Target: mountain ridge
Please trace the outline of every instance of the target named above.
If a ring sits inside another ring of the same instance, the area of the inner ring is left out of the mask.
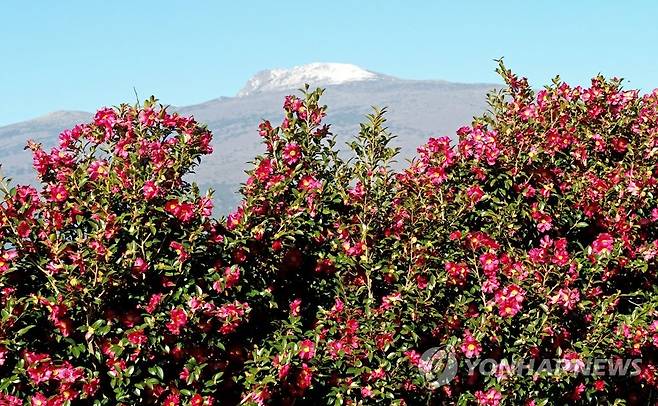
[[[472,84],[456,83],[438,80],[409,80],[378,74],[378,80],[347,80],[340,83],[325,83],[322,78],[312,85],[327,88],[321,102],[329,106],[325,122],[332,125],[332,131],[337,134],[338,146],[344,148],[346,142],[358,132],[358,125],[371,110],[371,106],[387,107],[388,128],[398,137],[392,142],[401,148],[400,164],[415,155],[417,147],[425,143],[430,136],[454,136],[456,129],[471,122],[473,116],[484,112],[487,107],[485,94],[499,85],[476,83]],[[297,94],[298,86],[286,87],[260,91],[238,97],[220,97],[189,106],[172,106],[171,110],[187,115],[193,115],[198,121],[206,123],[214,135],[213,144],[215,153],[204,158],[196,173],[189,178],[203,187],[217,190],[215,201],[220,213],[227,213],[237,204],[236,192],[246,177],[243,171],[250,166],[246,163],[264,150],[256,130],[261,119],[269,119],[275,126],[282,118],[283,98],[288,94]],[[92,118],[93,113],[77,111],[58,111],[29,120],[0,127],[0,161],[3,173],[20,183],[36,184],[35,173],[31,166],[31,155],[23,149],[28,138],[43,143],[46,148],[55,146],[60,132]]]

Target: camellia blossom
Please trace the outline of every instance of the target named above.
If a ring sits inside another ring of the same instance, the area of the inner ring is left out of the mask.
[[[170,321],[166,325],[167,329],[174,335],[180,335],[180,329],[186,325],[188,320],[187,315],[183,309],[179,308],[175,308],[170,311]]]
[[[143,258],[139,257],[135,259],[135,260],[132,267],[132,270],[135,275],[140,275],[144,273],[145,273],[148,268],[148,264]]]
[[[191,221],[195,216],[195,206],[191,203],[182,203],[175,199],[167,201],[164,207],[165,211],[175,216],[179,220],[184,223]]]
[[[600,233],[597,237],[591,246],[594,254],[608,254],[612,252],[614,244],[614,238],[608,233]]]
[[[478,357],[482,350],[482,348],[478,341],[475,339],[469,331],[466,331],[462,340],[462,343],[460,348],[463,354],[468,358],[473,358]]]
[[[585,364],[577,353],[573,351],[568,351],[564,353],[562,360],[562,367],[564,371],[575,373],[581,372],[584,368]]]
[[[483,254],[479,257],[480,263],[485,274],[489,275],[494,274],[498,270],[499,264],[499,259],[492,253],[488,252]]]
[[[287,166],[291,166],[295,165],[300,160],[301,156],[301,149],[299,145],[295,143],[288,143],[284,148],[283,155],[283,159]]]
[[[156,185],[154,181],[150,180],[149,180],[144,183],[142,190],[144,196],[147,200],[151,200],[156,197],[160,194],[160,188]]]
[[[512,284],[496,292],[495,297],[495,301],[499,311],[500,316],[505,317],[512,317],[520,311],[524,300],[524,291],[516,285]]]
[[[305,175],[299,182],[299,187],[300,189],[308,192],[312,192],[320,190],[322,186],[320,182],[314,177],[310,175]]]
[[[255,177],[262,182],[266,180],[272,174],[273,170],[272,161],[269,159],[262,159],[254,173]]]
[[[502,394],[495,389],[490,389],[486,391],[477,391],[475,394],[475,398],[479,406],[497,406],[501,403],[502,399]]]
[[[181,243],[174,241],[173,240],[170,244],[170,248],[175,251],[178,256],[178,259],[182,262],[186,261],[189,257],[189,255],[186,251],[184,247]]]
[[[68,198],[68,192],[64,186],[60,185],[51,185],[49,188],[49,200],[51,201],[60,203],[66,201]]]
[[[309,361],[315,354],[315,345],[313,341],[307,339],[301,342],[300,345],[299,355],[300,359],[304,360],[305,361]]]
[[[479,185],[473,185],[467,189],[466,193],[472,204],[476,204],[477,203],[484,197],[484,193],[482,189],[481,189]]]
[[[98,180],[100,178],[107,177],[109,172],[108,165],[107,161],[103,160],[96,160],[91,163],[88,169],[88,172],[91,180],[94,181]]]
[[[445,262],[445,270],[449,276],[448,282],[455,285],[459,286],[463,286],[468,278],[469,272],[467,265],[463,263]]]
[[[550,303],[552,304],[561,306],[564,310],[572,310],[580,300],[580,294],[577,289],[567,288],[566,287],[558,290],[550,299]]]

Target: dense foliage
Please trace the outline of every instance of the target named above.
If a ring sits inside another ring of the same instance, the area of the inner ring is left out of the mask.
[[[537,92],[501,64],[499,70],[507,88],[490,94],[490,111],[459,130],[456,145],[448,138],[431,138],[405,170],[397,172],[390,167],[397,154],[385,125],[385,110],[374,110],[350,146],[352,158],[339,154],[329,127],[323,124],[326,107],[320,104],[321,89],[285,98],[283,122],[276,126],[266,121],[258,127],[267,151],[256,159],[242,188],[243,204],[225,220],[212,218],[212,198],[185,180],[205,154],[212,153],[210,132],[192,118],[171,114],[152,99],[141,105],[99,110],[92,122],[61,133],[59,145],[48,152],[30,143],[42,188],[5,185],[0,212],[0,229],[4,243],[0,257],[0,405],[118,404],[376,404],[643,404],[655,402],[658,319],[656,287],[658,154],[658,90],[644,96],[622,89],[620,80],[595,77],[589,88],[571,87],[559,80]],[[467,367],[477,358],[500,360],[562,359],[567,367],[554,373],[516,373],[503,367],[487,375]],[[456,378],[437,386],[421,353],[433,347],[454,349],[459,366]],[[641,359],[639,374],[584,374],[584,361],[595,358],[615,360]]]

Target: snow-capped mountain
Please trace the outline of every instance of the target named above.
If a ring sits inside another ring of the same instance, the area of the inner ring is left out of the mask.
[[[397,136],[393,142],[401,148],[399,166],[406,165],[405,160],[416,155],[416,148],[426,142],[428,137],[453,136],[457,128],[470,123],[472,116],[484,112],[487,107],[485,94],[496,86],[491,84],[465,84],[434,80],[404,80],[372,72],[353,65],[327,63],[306,65],[293,69],[264,71],[253,77],[245,86],[239,97],[222,97],[196,105],[174,108],[183,114],[194,115],[196,119],[207,124],[214,134],[212,155],[206,156],[191,179],[197,182],[202,189],[211,188],[216,190],[215,201],[218,212],[224,214],[236,207],[238,197],[235,193],[246,178],[244,171],[249,167],[248,162],[264,150],[256,129],[261,119],[267,119],[276,125],[282,118],[282,103],[284,95],[293,94],[306,83],[327,88],[321,101],[328,106],[328,114],[325,120],[337,136],[339,147],[356,134],[365,115],[371,112],[371,106],[387,107],[387,124],[391,132]],[[30,152],[24,150],[27,139],[33,139],[47,147],[56,145],[59,132],[92,118],[93,113],[64,111],[49,114],[35,119],[0,128],[0,160],[2,174],[13,178],[13,183],[36,183]],[[133,102],[128,89],[126,99]],[[162,100],[165,104],[175,100]]]
[[[297,66],[287,69],[274,69],[261,71],[252,77],[238,93],[236,97],[242,97],[252,94],[270,91],[296,89],[308,84],[312,86],[316,86],[320,85],[324,86],[371,80],[384,79],[384,75],[369,71],[355,65],[340,63],[311,63],[305,65]]]

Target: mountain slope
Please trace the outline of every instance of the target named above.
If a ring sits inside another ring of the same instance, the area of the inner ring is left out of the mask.
[[[214,134],[214,154],[205,158],[193,179],[203,188],[211,187],[217,190],[216,201],[219,212],[225,213],[235,206],[238,198],[234,193],[245,179],[244,171],[248,166],[247,162],[263,150],[256,129],[261,119],[270,119],[274,125],[281,121],[283,97],[294,92],[303,82],[327,87],[323,101],[328,106],[328,115],[325,122],[331,124],[340,146],[358,131],[358,124],[374,105],[387,108],[389,129],[398,136],[394,142],[402,148],[400,160],[413,157],[416,148],[432,136],[452,136],[458,127],[470,123],[472,116],[482,113],[487,108],[485,94],[496,85],[486,84],[461,84],[442,81],[421,81],[403,80],[367,71],[352,65],[337,68],[331,64],[318,64],[301,70],[297,68],[261,72],[249,81],[238,97],[223,97],[196,105],[177,108],[182,114],[192,114],[200,121],[207,123]],[[59,132],[78,123],[90,120],[91,113],[77,112],[57,112],[40,118],[0,128],[0,159],[4,173],[20,183],[35,183],[29,151],[23,151],[26,140],[33,139],[47,146],[55,145]],[[334,76],[336,69],[342,73]]]

